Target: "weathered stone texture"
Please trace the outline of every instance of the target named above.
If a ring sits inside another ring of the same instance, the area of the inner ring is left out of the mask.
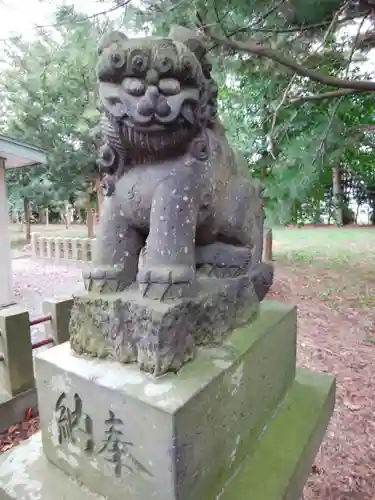
[[[295,375],[296,311],[290,307],[264,301],[260,307],[259,314],[251,324],[234,330],[221,347],[198,348],[198,354],[194,362],[185,364],[176,376],[170,373],[158,379],[138,369],[135,365],[75,356],[67,343],[40,354],[35,362],[39,402],[42,409],[41,422],[44,452],[50,460],[94,491],[114,500],[128,496],[134,500],[150,498],[154,500],[192,500],[204,497],[205,492],[213,488],[223,473],[230,474],[240,463],[292,383]],[[100,451],[110,425],[108,421],[111,411],[132,456],[122,455],[123,465],[120,476],[116,475],[116,463],[108,462],[106,454]],[[73,429],[74,442],[70,439],[59,440],[59,420],[62,404],[76,415],[79,407],[83,418]],[[92,436],[87,434],[83,414],[91,418]],[[83,404],[76,406],[77,397]]]
[[[203,278],[199,281],[201,289],[199,295],[191,298],[178,299],[168,302],[161,302],[142,297],[137,287],[133,286],[120,293],[106,294],[85,294],[75,298],[70,326],[71,342],[72,348],[78,353],[113,359],[123,362],[137,362],[140,368],[158,375],[169,371],[177,371],[183,363],[195,357],[196,345],[219,345],[228,333],[236,327],[248,322],[257,312],[259,304],[252,282],[246,277],[234,279]]]

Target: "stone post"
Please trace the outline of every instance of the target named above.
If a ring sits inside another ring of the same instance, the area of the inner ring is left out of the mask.
[[[65,260],[69,260],[69,248],[70,238],[64,238],[63,240],[64,258]]]
[[[39,240],[39,257],[42,258],[46,258],[46,237],[40,237]]]
[[[263,256],[263,260],[266,262],[271,262],[273,258],[273,254],[272,249],[273,240],[272,229],[268,228],[267,230],[265,227],[264,231],[264,235]]]
[[[81,241],[81,260],[85,262],[86,262],[90,259],[88,259],[89,249],[90,239],[88,238],[82,238]]]
[[[39,238],[40,234],[38,233],[32,233],[31,239],[31,243],[32,257],[35,258],[39,256],[40,255],[40,251],[38,248]]]
[[[55,237],[55,256],[56,260],[61,260],[63,257],[63,253],[62,244],[63,240],[61,237],[57,237],[56,239]]]
[[[52,259],[53,257],[53,238],[49,237],[46,238],[47,250],[47,255],[46,255],[48,259]]]
[[[30,333],[30,322],[29,313],[18,306],[13,306],[0,310],[0,350],[4,355],[4,359],[0,364],[0,387],[5,389],[10,396],[14,396],[33,388],[35,384],[34,378],[32,349]]]
[[[77,261],[78,259],[78,245],[79,239],[77,238],[71,238],[72,252],[72,260]]]
[[[11,254],[9,228],[9,220],[6,189],[5,178],[5,159],[0,158],[0,236],[0,306],[8,305],[13,302],[13,289],[11,263]]]
[[[51,314],[52,320],[45,323],[45,330],[48,337],[52,337],[55,345],[64,343],[69,340],[69,324],[73,302],[72,298],[64,299],[53,298],[43,301],[43,311],[45,315]]]

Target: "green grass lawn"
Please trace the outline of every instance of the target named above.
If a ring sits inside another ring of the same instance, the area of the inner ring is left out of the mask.
[[[374,392],[375,302],[375,228],[369,227],[309,227],[300,228],[273,228],[275,271],[275,282],[269,295],[275,300],[287,301],[298,306],[298,361],[313,370],[332,372],[337,378],[336,408],[320,454],[317,458],[316,466],[319,473],[311,475],[303,497],[307,500],[341,500],[374,498],[375,473],[373,468],[366,468],[368,458],[375,448],[375,442],[373,430],[374,414],[373,396]]]
[[[329,260],[331,264],[337,264],[341,265],[347,262],[358,261],[361,263],[368,263],[373,260],[375,253],[375,228],[363,228],[359,227],[343,228],[332,227],[323,228],[319,227],[315,228],[308,227],[304,228],[279,228],[273,229],[273,237],[275,245],[275,256],[278,258],[291,259],[314,263],[321,261]]]
[[[307,292],[322,300],[331,301],[333,306],[344,301],[350,307],[375,307],[375,228],[370,227],[362,228],[358,227],[344,228],[315,228],[308,227],[304,228],[277,228],[273,230],[274,254],[276,266],[286,267],[297,276],[303,276],[305,292],[301,290],[302,294]]]

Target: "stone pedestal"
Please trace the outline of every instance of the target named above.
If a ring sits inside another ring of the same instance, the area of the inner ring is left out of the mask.
[[[177,376],[170,373],[158,379],[140,370],[136,365],[125,365],[111,360],[87,359],[73,354],[68,343],[53,348],[38,355],[36,359],[36,375],[41,423],[42,446],[38,435],[0,460],[0,498],[30,500],[37,495],[40,500],[87,499],[128,500],[244,500],[248,498],[262,500],[298,499],[325,430],[334,405],[334,381],[332,377],[303,371],[295,372],[296,309],[271,302],[265,302],[260,305],[259,317],[250,325],[234,330],[222,346],[215,348],[199,348],[196,359],[182,367]]]
[[[86,354],[101,358],[107,358],[127,363],[136,361],[141,369],[160,376],[167,371],[178,371],[184,363],[194,358],[197,346],[219,344],[235,328],[246,323],[255,316],[259,308],[259,301],[253,284],[247,275],[236,278],[222,279],[204,277],[199,279],[199,292],[196,297],[176,299],[171,301],[161,301],[142,296],[136,282],[121,292],[108,293],[86,292],[74,298],[70,326],[70,336],[72,349],[79,354]]]

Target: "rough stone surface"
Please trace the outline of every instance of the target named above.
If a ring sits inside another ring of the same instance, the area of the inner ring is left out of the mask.
[[[9,452],[0,455],[0,500],[107,500],[102,496],[94,494],[74,479],[69,477],[63,472],[48,461],[43,454],[41,436],[40,432],[18,445]]]
[[[141,369],[159,375],[169,371],[178,371],[183,363],[195,357],[196,345],[210,345],[219,344],[232,329],[246,323],[256,314],[259,304],[253,285],[247,276],[233,279],[202,278],[199,283],[201,289],[199,295],[195,297],[163,302],[152,300],[142,296],[135,285],[119,293],[103,294],[88,293],[75,298],[70,325],[70,339],[72,347],[76,353],[114,359],[123,362],[137,362]]]
[[[255,444],[249,447],[245,446],[250,453],[239,467],[229,477],[224,475],[221,488],[215,488],[213,495],[206,495],[209,500],[246,500],[250,498],[256,500],[300,500],[304,485],[310,473],[316,455],[318,451],[325,433],[335,405],[335,394],[336,384],[333,376],[299,369],[294,382],[283,401],[279,405],[269,421],[263,428],[259,434]]]
[[[247,452],[242,443],[255,442],[257,436],[293,381],[295,372],[296,312],[294,308],[270,302],[263,302],[257,318],[250,326],[236,329],[220,348],[200,348],[194,362],[185,364],[177,376],[169,374],[157,379],[133,365],[76,356],[71,350],[68,343],[55,347],[36,357],[36,376],[44,451],[48,458],[66,472],[79,480],[94,492],[107,496],[109,500],[129,499],[184,500],[203,498],[206,492],[214,487],[224,470],[229,472],[239,464]]]
[[[302,370],[298,370],[295,381],[267,424],[259,431],[258,438],[252,444],[243,443],[246,455],[239,467],[223,473],[220,479],[209,493],[202,496],[187,497],[196,500],[245,500],[250,498],[256,500],[298,500],[323,436],[333,409],[335,397],[335,385],[332,377]],[[43,456],[40,433],[0,457],[0,500],[108,500],[108,498],[90,493],[86,488],[57,468]],[[148,500],[154,498],[151,483],[149,492],[141,498],[123,492],[115,500]],[[233,442],[233,457],[236,453],[236,442]]]

